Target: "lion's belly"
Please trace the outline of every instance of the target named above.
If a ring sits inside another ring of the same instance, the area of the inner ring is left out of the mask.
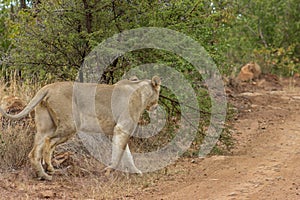
[[[101,132],[102,132],[107,135],[112,135],[113,133],[114,128],[115,124],[115,122],[110,118],[100,118],[102,119],[98,119],[99,124],[100,126]]]

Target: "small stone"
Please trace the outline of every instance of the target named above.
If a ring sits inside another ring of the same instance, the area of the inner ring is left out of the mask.
[[[39,198],[50,199],[50,198],[53,199],[56,195],[56,193],[50,190],[44,190],[46,191],[42,191],[39,195]]]

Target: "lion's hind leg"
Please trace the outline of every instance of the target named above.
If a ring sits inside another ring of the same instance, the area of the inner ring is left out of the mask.
[[[55,170],[53,166],[51,161],[52,157],[54,151],[56,146],[65,142],[70,138],[68,137],[64,137],[55,136],[47,138],[47,139],[44,146],[43,154],[43,158],[47,166],[46,171],[47,169],[48,174],[52,175],[53,173],[54,175]],[[60,130],[58,129],[55,134],[56,135],[60,135],[56,133]]]
[[[32,165],[35,170],[36,170],[38,178],[42,180],[52,180],[52,176],[46,173],[42,165],[42,161],[44,160],[47,166],[48,165],[49,167],[49,161],[43,158],[45,158],[45,154],[48,153],[47,149],[49,149],[49,143],[50,145],[49,137],[54,134],[55,128],[52,119],[46,107],[40,106],[40,105],[36,107],[36,112],[35,119],[37,132],[35,136],[33,148],[30,153],[29,156]]]
[[[55,170],[51,162],[53,152],[55,147],[51,147],[51,141],[50,137],[47,137],[45,141],[45,143],[43,149],[43,159],[46,165],[46,169],[48,174],[53,175],[55,171]]]
[[[35,140],[35,142],[33,148],[30,153],[29,156],[31,163],[34,169],[36,170],[38,178],[42,180],[52,180],[52,177],[45,172],[43,167],[42,164],[42,157],[43,149],[45,141],[45,138],[38,138],[38,136],[37,136]],[[38,133],[36,134],[39,135]]]

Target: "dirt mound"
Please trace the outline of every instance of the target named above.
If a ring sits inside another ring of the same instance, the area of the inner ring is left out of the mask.
[[[266,97],[261,94],[262,92],[273,91],[282,91],[284,87],[283,84],[286,84],[281,82],[279,77],[277,75],[269,74],[262,74],[259,79],[255,81],[245,82],[237,82],[233,83],[232,81],[227,86],[226,91],[228,98],[229,103],[234,106],[237,110],[238,115],[235,117],[237,118],[243,113],[251,112],[253,103],[253,97],[257,99],[261,99],[261,103],[267,102],[273,99],[273,97]]]
[[[271,74],[263,74],[259,77],[261,78],[254,81],[242,82],[238,81],[235,79],[231,79],[229,82],[227,90],[227,93],[232,96],[233,95],[237,93],[248,92],[253,92],[258,90],[275,91],[283,90],[283,86],[281,82],[279,77],[275,75]]]

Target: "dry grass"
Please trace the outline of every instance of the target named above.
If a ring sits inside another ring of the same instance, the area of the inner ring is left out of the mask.
[[[1,118],[0,137],[0,167],[1,171],[9,170],[18,169],[23,166],[28,162],[27,156],[31,149],[35,130],[34,123],[32,118],[29,117],[23,120],[12,122],[3,118]],[[18,85],[16,80],[9,83],[5,83],[0,80],[0,99],[6,96],[16,96],[26,102],[33,96],[34,91],[34,87],[24,86]]]
[[[0,190],[3,197],[8,197],[5,199],[103,199],[107,200],[112,199],[136,199],[131,197],[137,197],[145,191],[156,185],[158,181],[164,179],[162,172],[157,172],[149,174],[144,174],[143,176],[135,175],[128,175],[119,172],[115,172],[110,176],[108,177],[103,174],[95,175],[88,175],[84,177],[61,175],[55,175],[53,181],[49,182],[38,181],[30,178],[29,171],[26,169],[8,173],[4,173],[0,174],[0,188],[4,188],[4,190]],[[166,177],[168,180],[170,177]]]
[[[29,126],[25,126],[17,124],[14,126],[9,126],[5,129],[2,129],[0,133],[0,137],[1,142],[0,147],[0,169],[4,170],[8,170],[17,169],[25,165],[28,161],[27,156],[32,148],[33,136],[32,124],[31,123],[27,125]]]

